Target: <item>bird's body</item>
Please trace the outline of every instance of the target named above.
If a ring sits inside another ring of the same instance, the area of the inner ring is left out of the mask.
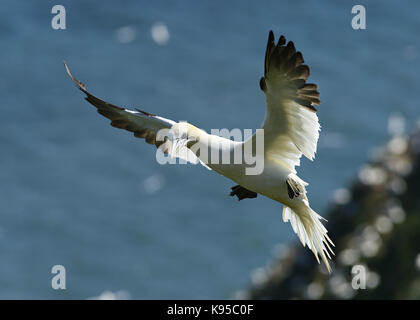
[[[300,159],[303,154],[311,160],[314,158],[320,129],[315,107],[320,104],[317,86],[305,82],[309,76],[309,67],[303,64],[302,54],[296,51],[293,43],[289,41],[286,46],[285,38],[281,36],[277,44],[274,44],[274,34],[270,31],[265,57],[264,76],[260,81],[260,88],[265,92],[267,109],[261,132],[241,141],[235,141],[216,135],[210,134],[189,123],[172,121],[141,110],[130,110],[113,105],[98,98],[89,93],[84,85],[73,77],[65,64],[67,73],[80,89],[87,95],[86,100],[95,106],[99,113],[112,120],[111,125],[133,132],[136,137],[145,138],[148,143],[155,144],[162,153],[194,163],[199,163],[237,183],[232,189],[231,195],[239,199],[254,198],[260,194],[283,204],[283,221],[289,221],[304,246],[308,245],[319,262],[319,254],[330,273],[331,269],[327,257],[330,258],[332,242],[327,235],[327,231],[321,222],[322,218],[310,208],[306,192],[307,183],[297,176],[295,167],[300,165]]]
[[[230,140],[219,136],[212,136],[202,131],[198,137],[200,141],[206,141],[205,146],[200,146],[200,150],[204,149],[208,149],[208,157],[200,157],[200,153],[196,156],[209,167],[213,170],[238,184],[246,189],[265,196],[282,203],[289,203],[289,198],[287,194],[287,186],[285,182],[289,174],[294,174],[280,163],[269,157],[262,157],[263,165],[263,170],[258,174],[246,174],[246,169],[254,167],[254,164],[248,164],[243,161],[239,163],[221,163],[220,156],[218,161],[212,161],[211,155],[213,151],[215,153],[221,149],[221,153],[225,152],[230,155],[229,159],[233,159],[235,154],[241,154],[244,160],[247,150],[252,150],[251,146],[247,149],[246,144],[252,144],[252,140],[254,136],[247,140],[239,142]],[[216,139],[218,143],[214,143],[214,139]]]

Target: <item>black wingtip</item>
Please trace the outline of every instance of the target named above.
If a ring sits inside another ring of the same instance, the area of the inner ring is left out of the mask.
[[[64,60],[63,62],[64,66],[67,74],[70,78],[80,90],[87,94],[86,87],[83,83],[73,77],[72,73],[71,73],[69,68],[66,62]]]
[[[286,39],[284,35],[281,35],[278,41],[277,46],[281,46],[285,44],[286,44]],[[270,44],[270,42],[274,43],[275,38],[274,34],[272,30],[269,31],[268,41]]]
[[[72,80],[74,79],[72,75],[66,62],[67,61],[63,61],[63,62],[65,69],[65,70],[68,75]]]
[[[66,61],[63,60],[63,62],[65,69],[66,72],[70,78],[73,78],[68,66],[66,62]]]
[[[277,46],[281,46],[285,44],[286,43],[286,39],[284,35],[281,35],[278,41]]]
[[[272,30],[270,30],[265,54],[264,67],[264,77],[260,79],[259,85],[262,90],[265,91],[270,80],[269,69],[271,68],[276,69],[281,71],[283,75],[287,77],[291,84],[296,90],[296,95],[294,98],[297,103],[309,109],[310,111],[317,112],[317,110],[314,105],[320,105],[319,94],[317,90],[317,86],[313,84],[306,84],[306,81],[310,75],[310,70],[308,66],[303,64],[304,61],[302,53],[297,51],[293,41],[287,41],[285,35],[280,35],[277,44],[274,43],[274,34]]]
[[[289,41],[287,44],[287,46],[293,54],[294,53],[296,52],[295,46],[293,41]]]
[[[274,34],[272,30],[269,31],[268,42],[274,42]]]
[[[260,89],[265,92],[267,89],[266,83],[265,82],[265,78],[263,77],[261,77],[259,84],[260,85]]]

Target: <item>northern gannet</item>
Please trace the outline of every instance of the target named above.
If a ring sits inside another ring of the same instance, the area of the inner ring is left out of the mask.
[[[327,256],[331,259],[330,253],[334,254],[330,246],[334,246],[321,222],[323,218],[311,209],[306,193],[307,183],[297,176],[295,167],[300,165],[300,159],[303,155],[312,161],[315,155],[320,128],[315,106],[320,104],[317,85],[305,82],[309,76],[309,67],[305,64],[301,53],[296,50],[292,40],[287,43],[285,37],[281,36],[275,45],[274,34],[270,30],[265,54],[264,75],[260,80],[260,87],[266,98],[266,114],[262,127],[263,136],[257,133],[242,141],[236,141],[206,132],[186,122],[176,122],[139,109],[131,110],[114,105],[98,98],[88,92],[85,85],[73,77],[66,63],[64,63],[67,74],[82,92],[86,94],[86,100],[94,106],[100,114],[110,119],[112,126],[133,132],[136,137],[145,139],[147,143],[156,145],[162,153],[193,163],[200,163],[237,183],[232,189],[230,195],[237,196],[239,200],[256,197],[259,193],[283,204],[283,222],[290,221],[292,227],[303,245],[311,250],[320,264],[319,254],[329,273],[331,269]],[[252,157],[263,164],[261,171],[250,173],[251,165],[242,159],[247,157]],[[219,161],[219,152],[228,155],[229,161]],[[230,161],[238,154],[243,161]]]

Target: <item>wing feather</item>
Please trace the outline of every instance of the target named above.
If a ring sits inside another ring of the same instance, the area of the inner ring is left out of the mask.
[[[294,44],[290,41],[286,44],[285,36],[281,36],[276,46],[273,32],[270,31],[267,44],[264,67],[264,76],[260,81],[260,87],[265,92],[267,109],[263,127],[265,135],[265,151],[266,155],[280,162],[295,173],[295,166],[299,166],[302,154],[312,160],[315,156],[320,127],[316,113],[316,108],[320,103],[317,85],[306,82],[310,74],[310,68],[304,62],[302,54],[296,51]]]
[[[71,79],[82,92],[86,94],[85,100],[97,108],[98,113],[111,120],[111,126],[129,131],[133,133],[135,137],[145,139],[146,143],[153,144],[164,152],[172,157],[176,157],[192,163],[200,163],[208,168],[205,164],[201,162],[191,150],[186,147],[187,140],[170,135],[170,130],[177,122],[153,114],[139,109],[131,110],[107,102],[93,95],[86,90],[86,86],[72,75],[66,63],[64,63],[65,69],[68,75]]]

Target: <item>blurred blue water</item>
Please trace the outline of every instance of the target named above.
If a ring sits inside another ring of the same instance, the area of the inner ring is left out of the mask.
[[[62,63],[66,59],[76,76],[87,84],[92,92],[117,104],[139,107],[175,120],[186,120],[207,130],[214,128],[258,128],[264,116],[264,97],[257,84],[263,72],[263,58],[268,30],[273,29],[277,37],[281,34],[294,41],[311,68],[311,81],[318,84],[321,93],[320,120],[323,127],[316,162],[304,160],[298,175],[310,182],[309,193],[312,206],[321,213],[328,206],[333,190],[346,184],[369,155],[370,150],[386,141],[388,116],[397,110],[412,123],[419,115],[418,91],[420,58],[419,19],[420,2],[362,1],[367,10],[367,31],[355,31],[350,27],[352,2],[273,1],[264,2],[180,1],[176,3],[136,1],[113,2],[85,1],[60,1],[67,8],[67,31],[55,31],[50,26],[52,1],[4,1],[0,16],[0,90],[2,115],[0,119],[0,298],[87,298],[108,290],[127,290],[132,298],[228,298],[236,289],[248,285],[250,271],[266,263],[275,244],[297,241],[290,227],[281,221],[281,205],[263,197],[238,203],[227,195],[233,183],[199,166],[161,166],[156,163],[154,149],[129,133],[111,128],[85,101],[65,75]],[[67,290],[51,290],[51,266],[63,264],[67,271]],[[159,45],[153,41],[149,31],[155,22],[165,23],[171,37],[166,45]],[[118,29],[127,26],[136,34],[132,42],[118,42]]]

